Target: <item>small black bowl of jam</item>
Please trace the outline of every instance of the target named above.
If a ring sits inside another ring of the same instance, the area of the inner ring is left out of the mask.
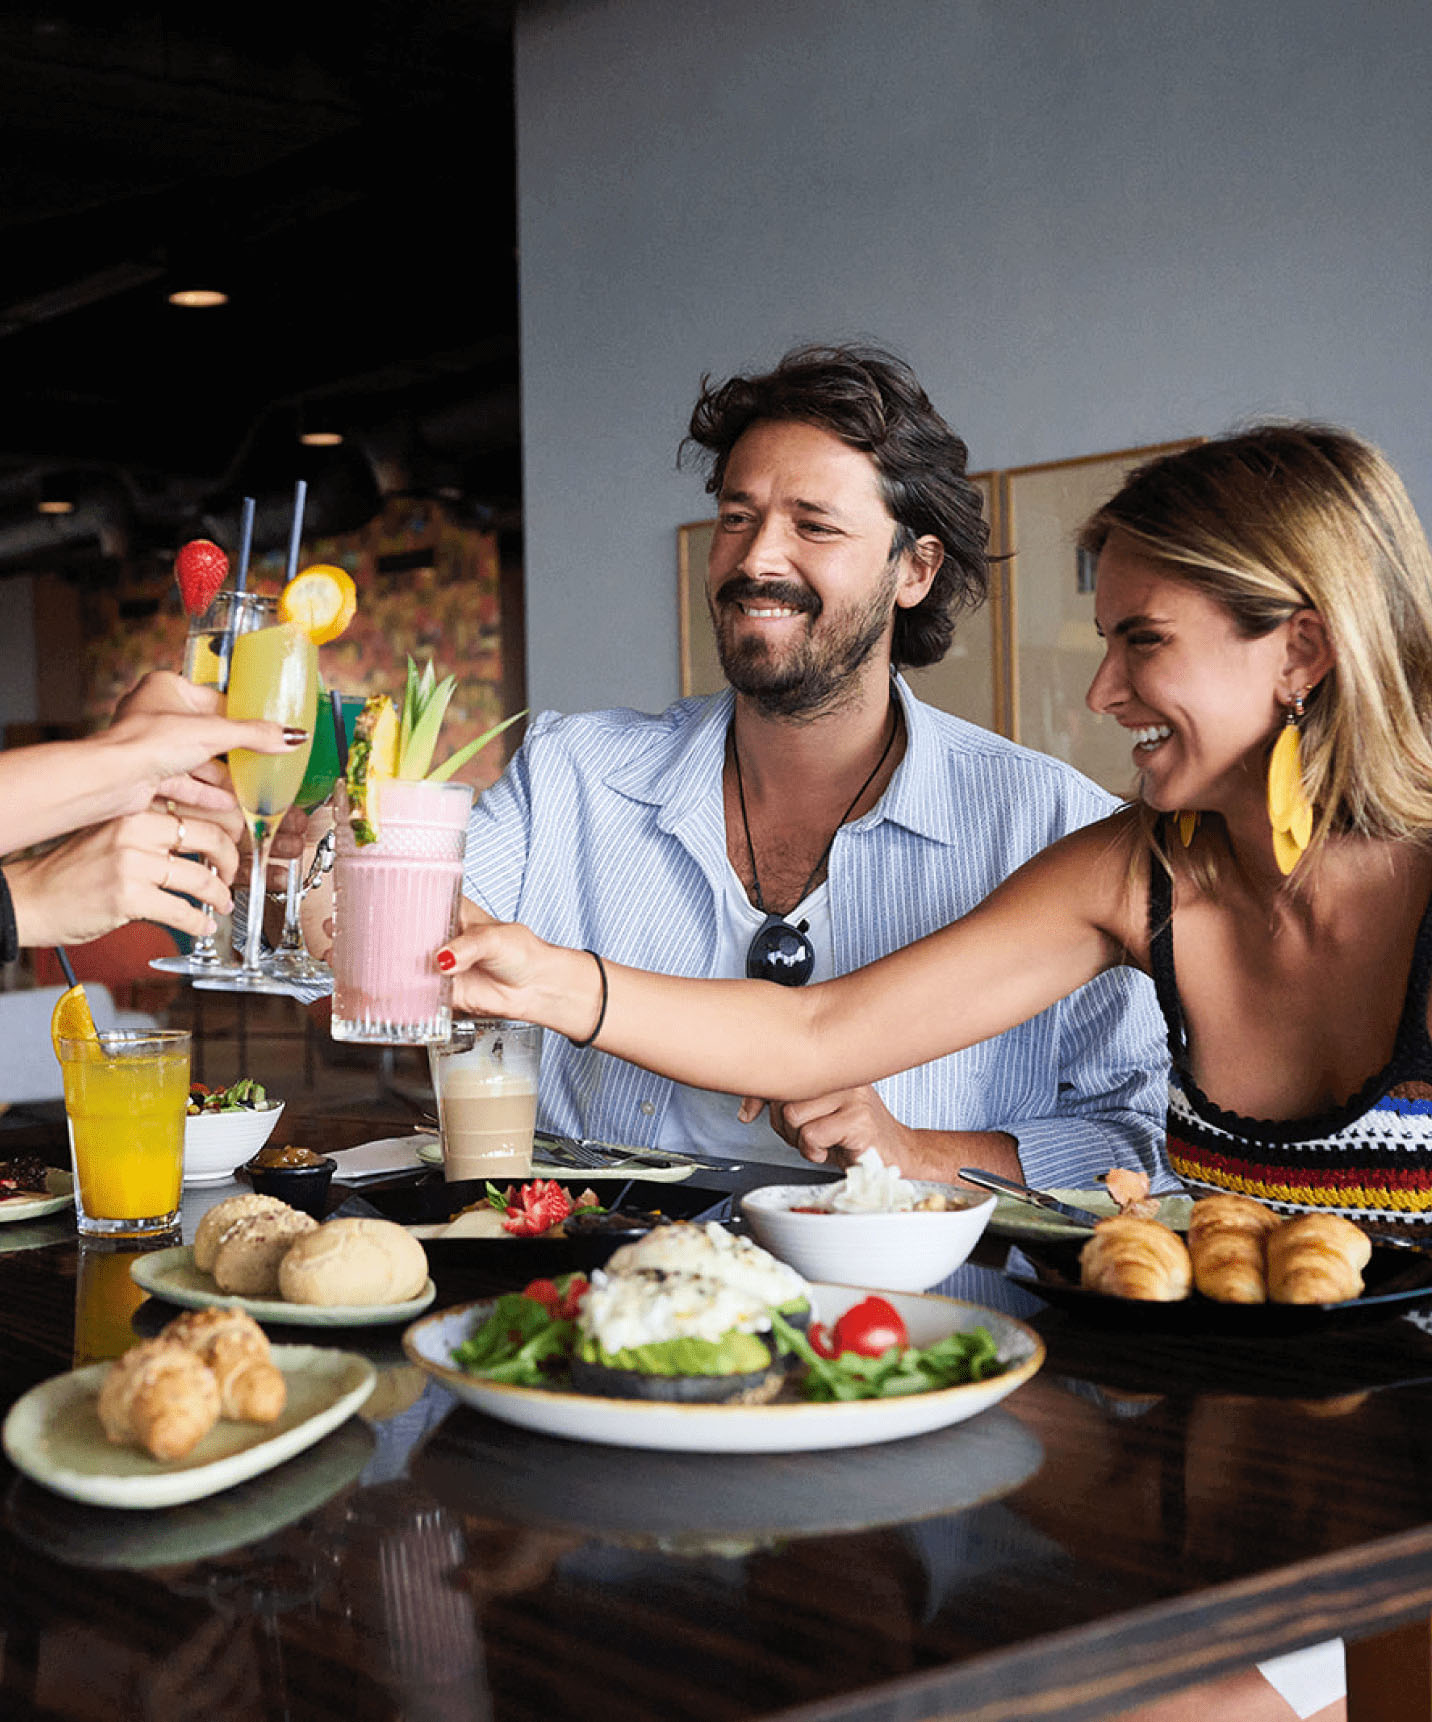
[[[271,1196],[322,1221],[327,1209],[329,1189],[336,1166],[336,1160],[300,1146],[266,1146],[240,1168],[240,1175],[248,1180],[255,1192]]]

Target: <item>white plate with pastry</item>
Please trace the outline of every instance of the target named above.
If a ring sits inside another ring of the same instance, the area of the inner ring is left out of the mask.
[[[290,1302],[281,1298],[248,1297],[219,1290],[212,1276],[196,1268],[192,1247],[178,1246],[137,1255],[130,1269],[134,1282],[151,1295],[188,1308],[233,1307],[245,1310],[261,1323],[322,1327],[353,1327],[405,1323],[429,1307],[436,1297],[436,1288],[430,1276],[417,1296],[397,1303],[326,1305]]]
[[[47,1193],[27,1192],[0,1195],[0,1223],[34,1219],[58,1212],[73,1202],[74,1183],[72,1172],[50,1167],[46,1173]]]
[[[355,1353],[303,1345],[274,1346],[269,1356],[284,1376],[288,1402],[275,1422],[263,1425],[221,1419],[181,1461],[160,1462],[138,1447],[115,1445],[106,1438],[98,1416],[99,1391],[112,1364],[100,1363],[69,1372],[37,1385],[12,1406],[3,1426],[3,1447],[10,1461],[30,1479],[70,1499],[109,1508],[138,1509],[167,1507],[214,1494],[276,1466],[314,1444],[356,1412],[373,1389],[377,1373],[371,1361]]]

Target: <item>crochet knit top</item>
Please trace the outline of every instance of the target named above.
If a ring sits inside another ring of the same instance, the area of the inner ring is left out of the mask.
[[[1427,1029],[1428,990],[1432,977],[1432,903],[1419,925],[1404,1004],[1390,1061],[1341,1106],[1315,1116],[1279,1121],[1255,1119],[1221,1109],[1202,1092],[1191,1076],[1189,1042],[1176,982],[1171,918],[1173,881],[1156,861],[1151,868],[1150,907],[1151,964],[1158,998],[1165,1018],[1172,1066],[1166,1127],[1168,1156],[1174,1173],[1196,1193],[1242,1193],[1290,1213],[1330,1211],[1379,1222],[1432,1223],[1432,1046]]]

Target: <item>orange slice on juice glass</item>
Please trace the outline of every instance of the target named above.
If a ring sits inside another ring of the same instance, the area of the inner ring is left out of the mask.
[[[94,1042],[96,1052],[99,1047],[98,1035],[83,986],[78,984],[64,991],[57,1000],[52,1014],[51,1025],[52,1043],[57,1060],[60,1056],[60,1041],[65,1040],[86,1040]]]

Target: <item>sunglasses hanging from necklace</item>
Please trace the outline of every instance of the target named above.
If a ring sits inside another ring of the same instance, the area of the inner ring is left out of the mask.
[[[804,985],[813,973],[815,954],[804,923],[794,927],[783,917],[767,909],[762,895],[746,807],[734,721],[730,733],[732,754],[739,803],[750,864],[755,907],[767,918],[753,936],[746,955],[746,976],[790,987]],[[848,820],[886,762],[898,729],[898,720],[892,706],[890,730],[881,755],[841,817],[795,900],[796,906],[804,900],[826,862],[840,828]]]

